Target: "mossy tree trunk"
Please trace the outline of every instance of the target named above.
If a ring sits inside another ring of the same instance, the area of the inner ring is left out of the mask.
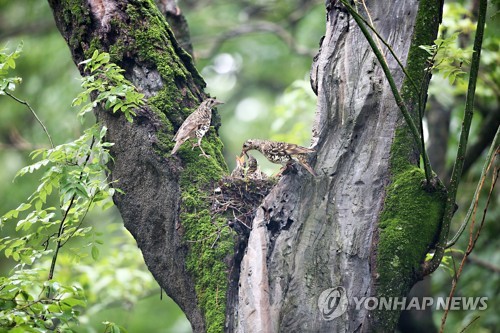
[[[98,108],[96,114],[98,120],[108,127],[107,140],[114,143],[111,152],[115,160],[111,167],[111,180],[126,194],[115,196],[114,200],[122,216],[125,226],[135,238],[148,267],[160,285],[182,308],[196,332],[223,330],[226,285],[217,283],[227,280],[225,257],[231,255],[233,237],[228,232],[221,234],[218,246],[210,247],[213,240],[207,238],[219,229],[211,220],[208,202],[202,194],[209,190],[211,183],[221,178],[227,168],[221,152],[223,147],[217,136],[218,123],[207,134],[203,148],[212,158],[200,158],[198,150],[182,149],[177,156],[170,157],[173,133],[206,96],[203,91],[205,84],[193,65],[191,57],[179,47],[163,16],[152,1],[144,0],[127,1],[85,0],[61,1],[49,0],[58,27],[66,41],[76,64],[90,57],[94,50],[110,53],[112,60],[125,70],[125,76],[147,97],[147,106],[138,111],[133,123],[128,123],[123,116],[113,115]],[[211,304],[216,298],[219,304]]]
[[[255,218],[242,261],[234,260],[235,234],[223,227],[227,221],[211,216],[208,198],[227,169],[221,153],[222,145],[217,136],[217,118],[202,147],[213,157],[206,159],[187,148],[170,157],[171,138],[184,119],[206,97],[203,92],[204,82],[195,69],[189,56],[179,47],[165,21],[151,0],[84,0],[62,1],[49,0],[59,29],[66,40],[76,64],[89,57],[95,49],[110,52],[113,61],[126,70],[125,74],[147,97],[147,103],[131,125],[122,117],[96,110],[97,119],[108,127],[108,140],[115,143],[111,177],[126,194],[116,196],[115,200],[127,228],[134,236],[149,268],[160,285],[183,309],[196,332],[340,332],[393,330],[398,312],[372,312],[355,308],[354,297],[381,296],[404,296],[418,277],[420,264],[435,236],[442,211],[441,192],[427,193],[422,188],[423,172],[417,168],[417,145],[410,137],[377,60],[361,32],[343,6],[335,1],[328,1],[326,34],[312,68],[312,85],[319,96],[313,133],[317,154],[312,162],[318,174],[316,178],[306,173],[291,172],[284,176],[255,210]],[[430,44],[437,31],[439,8],[433,0],[413,1],[367,2],[368,10],[377,29],[404,63],[413,47],[414,66],[411,73],[419,84],[426,64],[415,45]],[[349,303],[346,311],[338,318],[326,321],[317,301],[323,291],[338,285],[345,289]],[[404,77],[393,58],[383,49],[398,86],[403,86]],[[410,92],[405,97],[411,110],[415,101]],[[411,37],[419,34],[426,37],[419,40]]]

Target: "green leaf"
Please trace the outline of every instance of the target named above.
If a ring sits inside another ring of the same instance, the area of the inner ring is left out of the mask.
[[[91,255],[94,260],[97,261],[99,257],[99,250],[97,246],[93,245],[91,249]]]
[[[28,209],[31,207],[31,204],[27,203],[22,203],[22,204],[17,207],[17,208],[6,213],[3,217],[4,219],[17,218],[19,213]]]

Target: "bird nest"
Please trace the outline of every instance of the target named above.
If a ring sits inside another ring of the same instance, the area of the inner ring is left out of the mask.
[[[274,178],[264,179],[253,179],[243,178],[225,177],[219,181],[218,185],[214,190],[212,197],[212,205],[211,209],[213,215],[221,215],[227,217],[229,226],[234,229],[237,233],[244,235],[248,235],[252,226],[252,221],[255,215],[255,210],[267,195],[276,182]]]

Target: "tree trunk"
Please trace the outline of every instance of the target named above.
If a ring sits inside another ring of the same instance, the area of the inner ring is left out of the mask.
[[[360,30],[342,5],[328,0],[326,33],[311,73],[312,85],[318,96],[313,144],[317,152],[313,162],[318,178],[294,169],[283,176],[263,200],[252,201],[253,221],[248,241],[227,228],[227,218],[211,211],[210,199],[216,188],[228,189],[218,183],[227,170],[221,152],[222,146],[217,136],[217,117],[202,146],[212,158],[199,157],[197,150],[182,149],[177,156],[170,157],[171,138],[184,119],[206,97],[202,91],[204,84],[189,56],[179,47],[161,14],[147,0],[84,0],[68,2],[49,0],[59,29],[68,43],[76,64],[89,57],[95,49],[110,52],[113,61],[126,70],[125,74],[149,100],[131,125],[123,118],[96,109],[97,119],[108,127],[108,141],[114,142],[112,178],[126,194],[114,197],[126,227],[135,237],[150,271],[163,289],[178,303],[192,324],[194,332],[320,332],[389,331],[395,328],[398,311],[370,311],[364,307],[356,309],[355,297],[382,296],[404,296],[419,277],[420,265],[435,237],[443,208],[441,192],[427,193],[422,188],[423,173],[416,165],[418,158],[415,142],[409,135],[380,66]],[[417,83],[424,83],[425,53],[418,51],[418,44],[431,44],[437,30],[439,7],[433,0],[421,1],[368,2],[367,7],[376,28],[403,63],[414,57],[410,73]],[[392,56],[383,48],[385,56],[410,109],[414,109],[415,98],[410,89],[405,90],[404,77]],[[339,307],[333,307],[331,302],[340,299]],[[358,9],[367,18],[361,2]]]

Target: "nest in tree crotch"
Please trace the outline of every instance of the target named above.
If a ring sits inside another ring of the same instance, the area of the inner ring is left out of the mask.
[[[267,195],[276,182],[275,178],[260,180],[228,177],[224,177],[219,183],[219,186],[215,188],[212,197],[212,214],[224,216],[228,219],[228,225],[238,233],[244,235],[248,235],[252,226],[252,221],[255,215],[255,209],[260,205],[262,201]]]

